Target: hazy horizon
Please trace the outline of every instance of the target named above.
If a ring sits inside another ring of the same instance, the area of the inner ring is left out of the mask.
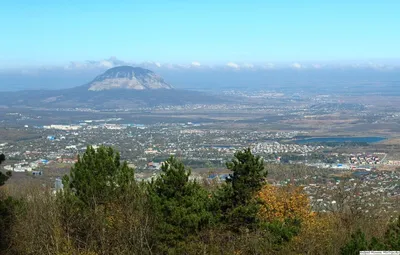
[[[397,82],[400,76],[400,35],[395,32],[400,21],[397,11],[400,7],[400,2],[371,3],[357,0],[350,3],[342,0],[329,3],[317,1],[261,1],[255,0],[243,2],[219,1],[186,2],[153,0],[147,1],[120,1],[113,3],[102,0],[76,1],[20,0],[5,3],[0,10],[0,21],[4,26],[3,34],[7,35],[6,40],[0,40],[0,91],[11,91],[31,89],[59,89],[76,87],[87,83],[109,68],[124,65],[139,66],[155,72],[176,88],[193,89],[247,88],[270,89],[279,86],[299,86],[303,84],[315,86],[334,86],[343,82],[352,83],[352,86],[366,83]]]
[[[311,65],[293,66],[289,65],[277,67],[249,66],[234,67],[225,65],[209,67],[189,65],[185,66],[157,65],[153,63],[143,63],[138,66],[149,69],[163,77],[167,83],[178,89],[214,90],[229,89],[242,89],[275,90],[281,88],[294,88],[302,87],[331,88],[337,86],[345,86],[354,87],[375,84],[376,89],[399,82],[400,68],[375,65],[331,66],[317,67]],[[86,84],[105,71],[110,68],[125,65],[137,65],[123,62],[112,63],[100,61],[92,61],[85,64],[45,68],[17,69],[0,71],[0,91],[11,91],[26,90],[49,89],[53,90],[71,88]]]

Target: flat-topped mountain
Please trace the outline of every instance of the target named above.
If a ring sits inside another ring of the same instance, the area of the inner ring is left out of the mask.
[[[39,90],[11,92],[6,92],[0,93],[0,107],[33,107],[56,108],[84,108],[107,109],[133,108],[146,106],[167,105],[202,104],[209,104],[226,102],[229,100],[202,92],[176,89],[164,81],[164,79],[150,70],[138,67],[124,66],[118,66],[110,69],[99,75],[92,81],[84,85],[68,89],[58,90]]]
[[[164,81],[164,79],[150,70],[138,67],[126,66],[120,66],[109,69],[102,74],[96,77],[93,81],[86,85],[88,88],[88,90],[94,91],[98,91],[114,89],[125,89],[142,90],[165,89],[172,89],[172,87]]]

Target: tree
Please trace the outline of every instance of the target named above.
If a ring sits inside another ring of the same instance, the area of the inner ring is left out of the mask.
[[[222,220],[227,221],[235,228],[241,227],[242,226],[249,227],[256,222],[256,218],[259,208],[259,206],[255,198],[255,194],[262,188],[266,181],[267,172],[264,168],[264,163],[260,156],[256,156],[252,154],[250,148],[236,152],[233,159],[226,164],[227,168],[233,172],[228,177],[225,185],[220,188],[215,195],[215,205],[218,209],[218,213],[221,214]]]
[[[0,173],[0,186],[4,185],[7,180],[11,177],[12,173],[11,171],[7,171],[6,174],[5,174],[1,172]],[[5,160],[6,159],[4,154],[0,154],[0,166]]]
[[[111,147],[100,146],[96,151],[92,146],[88,146],[86,151],[83,155],[78,157],[78,161],[71,169],[70,176],[64,176],[63,183],[66,190],[71,192],[82,202],[91,207],[109,202],[119,195],[123,195],[126,190],[131,188],[136,185],[134,178],[134,169],[129,167],[126,162],[121,163],[119,153],[114,151]]]
[[[4,154],[0,154],[0,164],[5,161],[5,155]]]
[[[265,185],[257,195],[257,197],[260,201],[262,205],[259,212],[259,216],[262,220],[269,221],[278,221],[282,222],[287,219],[291,219],[293,220],[297,219],[303,222],[309,220],[312,216],[311,208],[309,199],[307,194],[303,191],[303,187],[301,187],[290,185],[282,187],[278,187],[270,185]]]
[[[301,228],[299,232],[288,245],[296,254],[338,254],[339,251],[337,247],[342,239],[346,230],[340,226],[339,222],[339,218],[332,213],[312,213],[309,218],[301,222]]]
[[[278,187],[267,184],[260,190],[256,196],[260,204],[258,215],[261,228],[273,234],[274,239],[271,239],[272,243],[279,245],[290,240],[299,233],[300,229],[302,223],[310,220],[313,216],[307,194],[303,190],[303,188],[290,185],[282,187]]]
[[[10,236],[11,228],[15,220],[15,214],[14,212],[18,203],[18,201],[2,193],[0,193],[0,253],[2,253],[9,249],[10,243]],[[7,171],[5,175],[0,171],[0,186],[4,185],[11,175],[11,171]],[[0,164],[4,162],[6,158],[4,154],[0,154]]]
[[[8,250],[9,250],[11,245],[11,230],[13,226],[15,221],[16,214],[15,212],[18,207],[21,204],[19,200],[13,199],[12,197],[8,196],[9,197],[5,198],[0,197],[0,254],[6,253],[4,252]]]
[[[384,242],[387,250],[391,250],[393,251],[400,250],[400,215],[395,222],[389,224],[389,225],[384,237]]]
[[[143,244],[138,248],[138,243],[145,235],[147,239],[147,230],[140,225],[148,225],[144,221],[147,217],[142,217],[140,193],[139,188],[134,178],[134,169],[129,167],[126,162],[121,162],[119,153],[115,151],[110,147],[101,146],[95,150],[92,146],[88,146],[84,154],[80,156],[68,175],[63,177],[64,190],[57,194],[57,203],[60,213],[60,224],[72,246],[80,250],[87,249],[104,254],[120,253],[115,250],[129,248],[133,250],[142,249]],[[128,243],[135,247],[123,246]]]
[[[360,251],[364,251],[368,250],[368,242],[364,234],[359,228],[355,233],[351,235],[351,239],[350,240],[341,250],[341,254],[346,255],[353,255],[359,254]]]
[[[186,169],[182,162],[171,156],[161,167],[162,172],[160,176],[151,182],[149,186],[149,195],[153,210],[156,215],[158,223],[156,229],[156,237],[159,248],[163,253],[170,249],[174,249],[184,240],[189,236],[196,234],[203,228],[209,224],[211,218],[211,214],[208,210],[208,206],[209,200],[207,192],[195,181],[190,181],[189,177],[191,173],[191,169]]]
[[[234,206],[245,205],[248,201],[252,199],[254,194],[261,189],[265,182],[268,173],[264,169],[264,163],[260,156],[254,156],[251,152],[250,148],[240,151],[236,152],[232,160],[226,164],[227,168],[233,172],[231,173],[227,179],[227,183],[232,185],[233,193],[233,199],[232,201]]]
[[[361,250],[362,251],[377,250],[392,250],[391,248],[387,246],[379,240],[378,239],[374,237],[369,241],[366,237],[364,232],[359,229],[356,232],[351,235],[351,239],[349,241],[345,246],[341,248],[341,254],[346,255],[359,254]]]

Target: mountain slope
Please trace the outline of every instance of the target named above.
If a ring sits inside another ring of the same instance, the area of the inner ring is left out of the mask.
[[[115,67],[108,70],[102,74],[98,76],[91,82],[87,86],[88,90],[97,91],[115,89],[132,89],[136,90],[159,89],[172,89],[172,86],[166,83],[162,78],[151,71],[150,70],[138,67],[124,66]]]

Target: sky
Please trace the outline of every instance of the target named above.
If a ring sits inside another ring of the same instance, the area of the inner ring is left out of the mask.
[[[68,63],[72,61],[97,60],[112,56],[129,61],[152,61],[168,63],[188,63],[195,62],[213,64],[233,62],[252,63],[266,63],[276,61],[336,61],[378,59],[400,59],[400,14],[400,0],[394,0],[274,0],[198,0],[145,0],[141,1],[77,0],[3,0],[0,6],[0,67],[27,65],[56,65]]]

